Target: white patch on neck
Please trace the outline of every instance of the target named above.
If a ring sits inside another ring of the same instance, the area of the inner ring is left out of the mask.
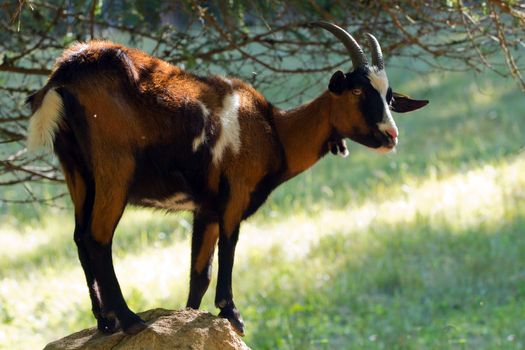
[[[219,163],[225,151],[228,147],[235,153],[239,152],[241,146],[240,131],[240,126],[238,118],[238,111],[240,104],[240,97],[235,91],[232,94],[226,95],[223,101],[221,109],[218,114],[220,118],[221,130],[219,137],[213,149],[213,161],[216,165]]]
[[[200,146],[200,145],[204,144],[206,136],[205,132],[206,130],[206,123],[209,115],[209,111],[208,109],[202,102],[198,101],[198,103],[202,111],[203,123],[203,128],[201,134],[195,138],[194,137],[193,144],[193,152],[196,152]]]
[[[383,120],[377,124],[380,131],[384,132],[389,129],[394,128],[398,133],[398,129],[392,116],[389,105],[386,100],[386,96],[388,89],[389,85],[388,80],[385,69],[379,70],[375,67],[373,67],[371,72],[368,75],[371,85],[378,91],[382,98],[384,105],[384,111]]]

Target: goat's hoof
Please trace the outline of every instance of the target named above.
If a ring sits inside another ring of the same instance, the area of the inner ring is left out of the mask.
[[[243,336],[245,335],[245,328],[244,323],[241,316],[239,312],[235,307],[231,308],[227,307],[220,310],[219,317],[225,318],[229,321],[231,325],[234,330],[238,335]]]
[[[133,335],[138,333],[147,328],[147,324],[136,314],[127,308],[117,313],[117,316],[120,323],[122,329],[125,333],[129,335]]]
[[[97,320],[97,326],[98,330],[104,333],[109,334],[115,333],[119,329],[116,318],[112,317],[99,317]]]
[[[123,329],[124,332],[129,335],[134,335],[138,333],[147,328],[147,324],[144,321],[140,320]]]

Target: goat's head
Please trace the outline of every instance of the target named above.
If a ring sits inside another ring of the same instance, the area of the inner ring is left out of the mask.
[[[329,90],[331,94],[331,122],[337,133],[354,141],[382,152],[387,152],[395,148],[397,142],[398,130],[390,111],[403,113],[419,109],[429,102],[425,100],[414,100],[401,94],[393,92],[389,85],[384,65],[384,61],[379,43],[373,35],[366,33],[372,56],[372,64],[370,65],[362,49],[353,37],[343,29],[331,23],[325,22],[314,22],[310,25],[322,27],[336,36],[345,46],[351,58],[353,66],[347,74],[337,70],[332,76],[329,85]]]

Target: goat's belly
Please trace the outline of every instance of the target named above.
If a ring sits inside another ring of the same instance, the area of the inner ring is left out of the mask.
[[[180,192],[172,195],[168,197],[160,199],[142,199],[139,204],[144,206],[173,211],[184,210],[195,211],[198,207],[197,203],[192,199],[191,195],[184,193]]]

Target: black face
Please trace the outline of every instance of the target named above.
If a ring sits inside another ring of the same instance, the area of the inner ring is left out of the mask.
[[[393,93],[390,87],[387,88],[385,99],[386,103],[378,90],[371,84],[370,77],[371,70],[367,67],[363,67],[346,74],[337,71],[332,78],[329,87],[330,91],[337,94],[341,94],[347,92],[359,96],[359,109],[367,126],[366,130],[356,128],[350,138],[359,143],[371,148],[378,148],[383,147],[391,150],[396,144],[396,139],[387,133],[379,129],[379,124],[387,122],[390,111],[385,110],[392,100]]]
[[[348,90],[352,91],[359,88],[362,92],[360,100],[360,109],[370,127],[376,127],[378,122],[379,123],[383,121],[385,113],[385,105],[379,91],[374,88],[371,83],[369,77],[370,70],[365,68],[360,68],[344,75]],[[392,91],[389,86],[386,95],[386,102],[390,103],[392,96]]]

